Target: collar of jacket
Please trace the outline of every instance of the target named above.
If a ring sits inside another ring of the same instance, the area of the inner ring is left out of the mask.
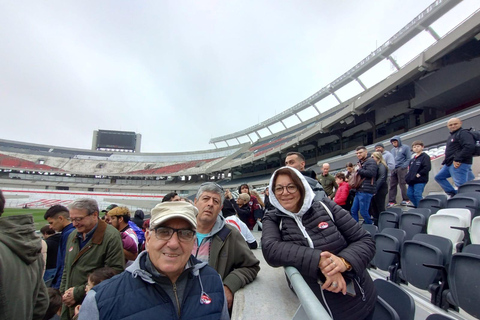
[[[107,223],[100,219],[99,219],[97,228],[92,237],[92,243],[95,244],[101,244],[103,241],[104,236],[106,228],[107,228]]]

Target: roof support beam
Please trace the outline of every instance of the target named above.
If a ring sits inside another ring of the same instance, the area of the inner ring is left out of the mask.
[[[303,123],[303,121],[296,112],[295,115],[297,117],[301,123]]]
[[[335,97],[337,101],[341,104],[342,102],[339,98],[335,93],[335,92],[332,91],[331,94]]]
[[[431,36],[437,41],[439,41],[441,39],[439,35],[436,32],[431,26],[428,26],[426,29],[427,32],[430,33]]]
[[[286,130],[287,128],[287,127],[283,121],[284,120],[280,120],[280,121],[284,127]]]
[[[355,79],[364,90],[365,91],[368,89],[358,77],[356,78]]]
[[[387,58],[397,70],[400,70],[400,67],[394,58],[393,58],[390,54]]]
[[[313,103],[309,104],[314,107],[320,116],[321,113],[317,106]]]

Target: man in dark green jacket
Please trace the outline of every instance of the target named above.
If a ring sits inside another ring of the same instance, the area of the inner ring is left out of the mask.
[[[192,253],[197,259],[206,262],[219,273],[223,281],[225,294],[229,309],[231,309],[235,292],[255,279],[260,269],[259,262],[252,252],[241,234],[236,228],[226,224],[224,219],[220,214],[223,205],[224,197],[224,191],[218,184],[209,182],[201,185],[197,193],[195,200],[195,205],[198,209],[197,222],[197,240],[194,245]]]
[[[85,296],[85,287],[87,283],[87,276],[93,271],[98,268],[108,266],[120,272],[124,271],[124,256],[122,243],[120,233],[113,227],[98,218],[99,214],[99,210],[97,202],[93,199],[84,198],[76,200],[69,206],[70,212],[70,218],[76,230],[72,232],[69,236],[66,247],[65,265],[60,288],[60,291],[63,295],[62,320],[68,320],[72,318],[74,314],[74,307],[82,302]]]

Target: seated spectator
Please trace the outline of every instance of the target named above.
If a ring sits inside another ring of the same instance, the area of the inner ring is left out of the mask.
[[[53,278],[54,278],[56,271],[57,257],[59,245],[61,238],[61,233],[57,233],[49,226],[51,225],[47,225],[39,229],[47,245],[47,250],[46,267],[45,272],[43,278],[47,286],[51,286]]]
[[[340,172],[338,172],[335,176],[335,180],[338,186],[337,192],[336,192],[335,196],[334,201],[343,208],[349,211],[351,207],[351,203],[346,203],[349,199],[350,186],[349,186],[348,182],[345,181],[345,174]]]
[[[313,202],[314,194],[304,176],[295,168],[283,167],[274,172],[270,181],[270,200],[277,210],[267,212],[263,220],[262,249],[266,262],[273,267],[293,266],[300,272],[310,288],[325,308],[331,311],[331,319],[354,320],[371,319],[377,298],[373,282],[366,268],[375,254],[375,244],[372,238],[352,217],[348,212],[329,199]]]

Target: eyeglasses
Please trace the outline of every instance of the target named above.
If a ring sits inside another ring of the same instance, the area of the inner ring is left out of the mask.
[[[213,185],[220,189],[223,193],[224,191],[223,187],[218,184],[214,182],[205,182],[201,184],[200,187],[209,185]]]
[[[87,216],[76,218],[71,218],[71,221],[74,222],[78,223],[80,222],[87,217],[91,215],[85,215]]]
[[[168,227],[159,227],[154,229],[156,238],[159,240],[167,241],[171,239],[174,233],[176,232],[179,240],[185,242],[191,241],[194,237],[195,235],[195,231],[190,229],[176,229]]]
[[[296,192],[298,190],[297,186],[293,184],[290,184],[286,186],[277,185],[274,189],[274,193],[277,195],[279,195],[283,194],[284,190],[285,189],[286,189],[288,193],[292,194]]]

